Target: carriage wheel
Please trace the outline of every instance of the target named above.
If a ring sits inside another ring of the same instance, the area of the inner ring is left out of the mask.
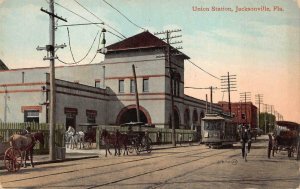
[[[133,140],[130,145],[127,146],[127,149],[129,153],[133,153],[134,151],[135,142],[134,144]]]
[[[294,153],[296,149],[295,150],[295,146],[291,146],[288,151],[288,157],[294,157]]]
[[[93,144],[91,139],[87,139],[89,140],[86,140],[84,146],[88,149],[92,148],[92,144]]]
[[[139,155],[142,150],[142,148],[140,144],[138,144],[135,146],[136,154]]]
[[[6,150],[4,158],[4,164],[7,170],[11,172],[15,172],[19,170],[22,164],[22,160],[21,153],[19,150],[17,150],[11,147]]]

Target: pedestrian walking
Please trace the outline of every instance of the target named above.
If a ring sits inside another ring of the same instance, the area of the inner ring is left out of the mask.
[[[270,160],[271,152],[271,151],[273,147],[273,139],[271,134],[269,132],[268,137],[269,137],[268,148],[268,157]]]

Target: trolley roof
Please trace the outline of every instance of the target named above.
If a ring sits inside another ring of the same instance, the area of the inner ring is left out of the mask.
[[[299,129],[300,125],[298,123],[287,121],[276,121],[276,125],[280,126],[285,127],[291,130],[295,130]]]
[[[149,125],[149,124],[142,122],[128,122],[130,123],[126,123],[119,125],[122,127],[129,127],[136,126],[145,127],[149,127],[153,128],[156,127],[152,124]]]
[[[206,114],[204,118],[201,119],[203,120],[224,120],[224,118],[216,114]]]

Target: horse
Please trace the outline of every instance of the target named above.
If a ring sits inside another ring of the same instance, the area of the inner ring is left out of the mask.
[[[22,161],[22,163],[24,159],[24,167],[26,167],[26,157],[27,153],[29,154],[31,163],[31,166],[34,167],[33,160],[33,149],[37,141],[42,145],[44,145],[44,134],[41,132],[34,132],[36,133],[31,133],[24,136],[25,135],[15,134],[13,135],[9,138],[10,146],[14,148],[15,149],[19,150],[23,153],[21,155]]]
[[[75,132],[75,129],[73,127],[69,126],[67,131],[65,133],[65,140],[67,144],[70,144],[70,148],[73,149],[75,145],[77,149],[78,142],[80,144],[80,148],[81,150],[81,145],[82,145],[84,149],[84,142],[85,136],[84,132],[80,131],[79,132]],[[68,145],[67,146],[68,148]]]
[[[79,142],[80,147],[78,148],[81,149],[81,144],[83,149],[84,147],[85,136],[84,132],[80,131],[78,132],[77,132],[72,136],[71,141],[71,148],[74,149],[74,144],[76,147],[77,148]]]
[[[107,153],[108,151],[111,156],[111,153],[109,149],[110,145],[114,145],[113,146],[115,150],[115,156],[121,154],[121,148],[123,145],[124,149],[123,156],[126,152],[128,156],[127,143],[128,145],[128,135],[126,134],[121,134],[121,133],[117,131],[116,133],[112,134],[111,134],[105,129],[103,129],[101,135],[102,142],[105,148],[105,157],[107,157]]]

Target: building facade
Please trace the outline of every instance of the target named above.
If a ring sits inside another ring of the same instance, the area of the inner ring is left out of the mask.
[[[234,117],[233,119],[234,123],[239,124],[250,124],[251,128],[255,128],[259,126],[257,124],[258,116],[257,107],[250,102],[232,102],[231,105],[232,114]],[[222,101],[217,103],[222,107],[223,112],[229,113],[229,106],[228,102],[226,102]]]
[[[170,128],[171,103],[171,95],[174,95],[174,105],[173,109],[175,116],[175,124],[176,128],[188,129],[195,129],[200,126],[201,120],[204,116],[206,109],[206,102],[202,100],[191,97],[184,94],[184,60],[190,58],[183,54],[172,56],[171,59],[173,70],[172,81],[174,88],[170,94],[170,77],[168,65],[165,56],[165,51],[166,43],[155,36],[148,32],[144,32],[109,46],[103,62],[96,64],[69,66],[62,66],[56,67],[56,92],[57,98],[56,107],[56,122],[68,125],[76,126],[81,123],[92,122],[105,125],[119,125],[126,122],[132,121],[136,121],[136,111],[135,88],[133,73],[133,65],[135,68],[137,79],[137,86],[139,97],[139,103],[140,117],[141,121],[149,124],[153,124],[157,127],[162,128]],[[49,86],[49,67],[37,68],[17,69],[0,71],[0,93],[1,97],[0,118],[2,122],[20,122],[33,121],[42,123],[48,122]],[[213,104],[213,112],[219,112],[223,111],[218,104]]]

